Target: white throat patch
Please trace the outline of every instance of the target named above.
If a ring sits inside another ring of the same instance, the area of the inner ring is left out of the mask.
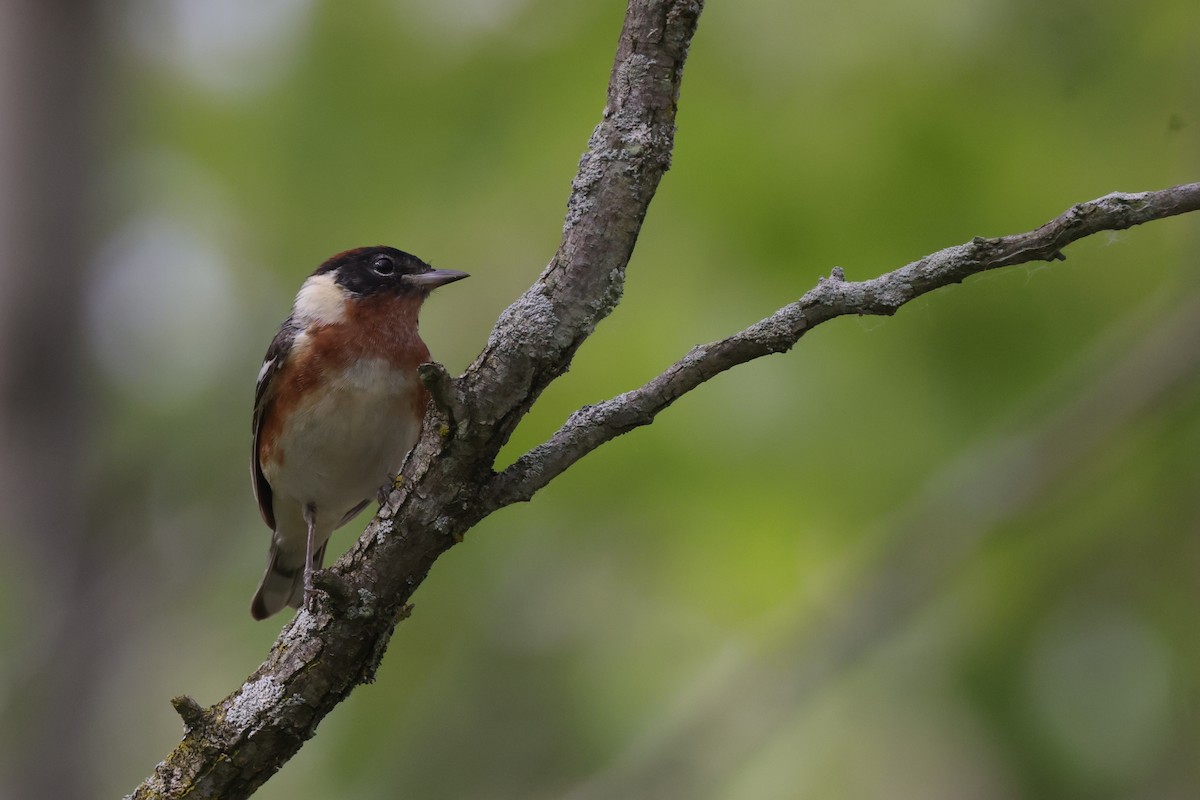
[[[312,323],[330,325],[339,323],[345,320],[344,296],[343,291],[335,282],[335,273],[331,272],[309,277],[301,287],[294,304],[294,313],[298,322],[306,326]]]

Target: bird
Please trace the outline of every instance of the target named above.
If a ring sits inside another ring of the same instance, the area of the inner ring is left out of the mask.
[[[416,370],[432,358],[418,331],[418,313],[424,301],[435,288],[470,276],[466,272],[434,268],[414,255],[385,245],[348,249],[329,258],[302,283],[289,315],[269,346],[257,379],[252,419],[251,485],[262,517],[272,533],[267,567],[250,607],[254,620],[265,619],[289,606],[299,608],[313,593],[313,573],[321,568],[331,533],[354,517],[392,480],[419,436],[429,397]]]

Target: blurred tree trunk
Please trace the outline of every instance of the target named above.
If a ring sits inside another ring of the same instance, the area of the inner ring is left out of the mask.
[[[67,800],[92,796],[82,764],[95,686],[93,662],[101,656],[103,621],[91,610],[99,548],[84,510],[84,454],[87,441],[87,389],[82,366],[82,321],[88,247],[88,201],[92,190],[95,92],[99,48],[95,4],[86,0],[3,0],[0,4],[0,250],[0,506],[4,514],[0,528],[13,618],[6,653],[0,797]],[[26,582],[18,592],[10,588],[13,579]]]

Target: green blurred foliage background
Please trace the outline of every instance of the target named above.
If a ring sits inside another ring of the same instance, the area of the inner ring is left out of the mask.
[[[913,302],[892,319],[842,319],[819,328],[793,351],[719,376],[643,429],[596,452],[527,504],[490,517],[435,566],[372,685],[356,690],[258,798],[1018,798],[1193,797],[1200,793],[1200,284],[1197,218],[1181,217],[1071,246],[1066,263],[1010,268]],[[100,797],[128,793],[177,742],[181,726],[167,700],[184,692],[209,705],[236,687],[266,654],[280,622],[253,623],[246,609],[268,546],[246,477],[251,391],[261,356],[302,278],[333,251],[384,242],[473,275],[427,304],[422,330],[436,357],[457,373],[478,353],[496,316],[531,282],[555,250],[574,165],[600,112],[624,4],[504,0],[384,2],[129,0],[104,14],[103,140],[85,328],[89,374],[88,513],[107,550],[107,603],[91,609],[111,631],[75,704],[86,747],[73,764]],[[837,264],[861,280],[974,236],[1028,231],[1080,200],[1194,180],[1200,127],[1200,6],[1191,0],[999,0],[821,3],[748,0],[708,4],[684,75],[676,152],[629,268],[625,300],[531,413],[505,453],[510,459],[546,438],[574,409],[641,384],[696,344],[732,333],[798,297]],[[2,562],[5,652],[17,653],[37,628],[38,563],[17,547]],[[356,522],[333,539],[340,551],[362,525]]]

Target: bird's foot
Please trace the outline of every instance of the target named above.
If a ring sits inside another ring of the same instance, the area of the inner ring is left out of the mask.
[[[317,600],[317,591],[315,583],[315,575],[321,570],[306,570],[304,577],[304,589],[303,608],[311,614],[316,610]]]
[[[386,504],[391,491],[402,488],[404,481],[403,476],[399,473],[388,473],[386,482],[377,490],[377,498],[378,504],[382,507]]]

